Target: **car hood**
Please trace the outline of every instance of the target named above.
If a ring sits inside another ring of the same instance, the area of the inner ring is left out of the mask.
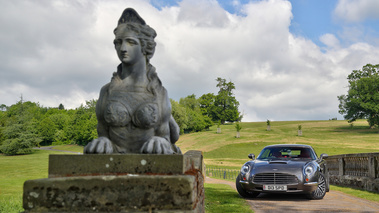
[[[301,161],[295,160],[297,161],[291,160],[274,160],[266,161],[256,160],[253,169],[253,173],[257,174],[258,173],[265,173],[269,172],[282,173],[293,173],[291,174],[300,173],[301,174],[303,170],[304,165],[311,161]]]

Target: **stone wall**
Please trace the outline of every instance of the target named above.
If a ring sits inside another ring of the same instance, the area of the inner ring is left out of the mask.
[[[358,154],[350,154],[329,156],[326,160],[329,171],[330,181],[331,184],[350,187],[379,193],[379,153],[362,153]]]
[[[191,213],[204,212],[204,170],[203,157],[201,151],[190,151],[182,155],[153,155],[149,154],[107,155],[49,155],[49,177],[44,179],[29,180],[24,183],[23,206],[26,212],[186,212]]]

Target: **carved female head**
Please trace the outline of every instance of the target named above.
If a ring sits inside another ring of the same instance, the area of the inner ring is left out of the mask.
[[[126,8],[122,14],[118,22],[118,26],[115,28],[114,33],[116,37],[114,43],[116,44],[117,37],[127,33],[128,34],[132,34],[139,39],[141,47],[142,53],[146,56],[147,62],[153,57],[155,50],[156,43],[154,39],[157,35],[155,30],[146,24],[145,22],[138,14],[135,10],[131,8]]]
[[[155,95],[159,90],[163,88],[160,80],[155,70],[155,67],[149,63],[150,59],[153,57],[155,50],[156,43],[154,39],[157,35],[154,29],[147,25],[146,25],[145,21],[141,18],[135,10],[131,8],[126,8],[123,12],[118,22],[118,25],[114,31],[116,38],[114,41],[115,45],[118,45],[118,37],[124,37],[128,35],[134,38],[138,38],[141,48],[142,54],[146,56],[147,72],[147,77],[149,81],[147,86],[147,90]],[[116,74],[119,74],[119,68]]]

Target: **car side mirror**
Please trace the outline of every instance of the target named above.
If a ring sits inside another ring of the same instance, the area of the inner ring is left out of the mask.
[[[320,155],[320,160],[327,159],[328,157],[328,155],[324,153]]]
[[[255,155],[252,153],[248,155],[248,159],[249,158],[253,160],[255,159]]]

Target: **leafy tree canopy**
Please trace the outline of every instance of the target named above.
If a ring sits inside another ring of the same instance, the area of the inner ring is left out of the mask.
[[[193,94],[181,99],[180,98],[179,104],[185,108],[186,117],[186,121],[185,126],[184,128],[181,127],[181,131],[183,129],[183,132],[190,132],[201,131],[208,128],[213,125],[212,121],[207,115],[203,114],[200,108],[200,104],[199,99],[196,99],[196,96]]]
[[[368,64],[363,66],[362,70],[353,70],[351,74],[349,74],[347,78],[349,83],[347,95],[342,95],[338,96],[339,102],[339,113],[343,115],[349,122],[353,122],[357,119],[366,118],[370,126],[371,127],[379,125],[379,64],[376,65]]]
[[[233,94],[233,90],[235,89],[235,84],[230,81],[231,82],[226,82],[226,80],[219,77],[216,79],[217,83],[218,81],[217,86],[219,89],[218,95],[215,98],[213,111],[212,116],[212,120],[220,120],[223,125],[225,121],[232,122],[233,122],[241,120],[239,110],[238,112],[239,103],[236,99]]]
[[[42,139],[38,134],[37,125],[38,127],[38,122],[36,118],[41,116],[41,109],[39,105],[35,103],[29,102],[25,102],[21,99],[18,103],[7,108],[5,112],[6,121],[3,121],[4,123],[0,130],[0,152],[1,152],[7,155],[26,154],[31,153],[33,146],[38,146]]]
[[[0,113],[0,153],[8,155],[27,154],[32,152],[32,148],[40,145],[63,144],[76,144],[85,145],[97,136],[96,125],[97,127],[97,120],[95,112],[96,100],[85,101],[87,103],[74,110],[65,110],[62,103],[58,108],[49,108],[43,107],[36,103],[25,101],[21,98],[20,102],[8,107],[3,104]]]

